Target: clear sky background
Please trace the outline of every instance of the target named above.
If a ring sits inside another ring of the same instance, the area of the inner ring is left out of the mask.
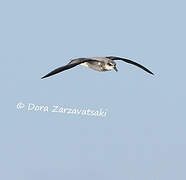
[[[177,0],[173,1],[121,0],[108,1],[104,0],[87,1],[83,0],[44,1],[40,0],[24,1],[0,1],[0,37],[1,89],[0,148],[0,179],[7,180],[47,180],[52,179],[59,180],[63,179],[70,180],[76,179],[81,180],[115,180],[165,180],[186,179],[186,86],[185,79],[186,55],[185,50],[186,44],[185,1]],[[122,62],[117,62],[119,71],[117,73],[113,71],[102,73],[80,66],[60,74],[44,80],[39,79],[44,75],[55,68],[68,63],[71,58],[82,57],[103,56],[114,55],[129,58],[142,64],[154,72],[154,77],[138,68]],[[25,110],[17,110],[15,105],[20,102],[51,106],[55,105],[96,109],[103,108],[109,111],[105,118],[38,112],[29,112]]]

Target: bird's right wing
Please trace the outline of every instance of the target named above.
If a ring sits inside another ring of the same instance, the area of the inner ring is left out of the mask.
[[[150,70],[140,64],[128,59],[124,58],[117,57],[113,56],[107,56],[109,57],[105,57],[112,60],[121,60],[125,62],[136,66],[151,74],[154,75]]]
[[[52,71],[46,75],[41,78],[42,79],[43,79],[56,74],[61,72],[72,68],[80,64],[85,62],[89,62],[92,61],[90,62],[96,61],[97,63],[97,60],[95,60],[88,58],[77,58],[79,59],[75,59],[71,61],[71,62],[64,66],[58,68]]]

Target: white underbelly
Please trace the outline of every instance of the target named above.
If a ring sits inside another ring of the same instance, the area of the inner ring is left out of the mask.
[[[86,61],[85,63],[81,63],[82,66],[89,67]]]
[[[88,67],[94,70],[99,71],[103,71],[101,64],[101,62],[99,62],[96,64],[92,64],[88,62],[84,62],[86,63],[82,63],[81,65],[87,67]]]

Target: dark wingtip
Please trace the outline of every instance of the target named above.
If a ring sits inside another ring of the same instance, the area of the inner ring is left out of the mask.
[[[149,74],[153,75],[155,74],[148,69],[142,66],[141,66],[143,70],[149,73]]]
[[[153,72],[149,71],[150,74],[154,76],[155,74]]]
[[[47,78],[57,73],[54,73],[55,70],[51,72],[42,77],[41,79]]]
[[[42,79],[49,77],[46,75],[42,77],[40,78]]]

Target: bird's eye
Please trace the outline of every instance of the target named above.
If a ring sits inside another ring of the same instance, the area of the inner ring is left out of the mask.
[[[110,63],[107,64],[110,66],[112,66],[112,64]]]

